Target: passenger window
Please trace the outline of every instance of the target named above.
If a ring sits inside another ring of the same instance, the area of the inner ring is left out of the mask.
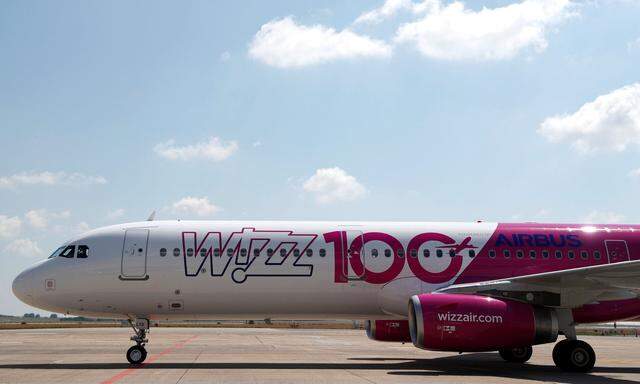
[[[532,259],[536,259],[536,251],[532,250],[530,250],[529,253],[530,258]]]
[[[306,250],[306,254],[308,257],[312,257],[313,253],[313,250],[312,249],[308,249]]]
[[[416,258],[417,256],[417,250],[415,249],[411,249],[410,254],[410,255],[412,258]]]
[[[428,258],[430,255],[430,250],[425,248],[423,251],[423,257]]]
[[[441,249],[437,249],[436,252],[436,256],[439,258],[443,256],[443,251]]]
[[[257,257],[260,255],[260,250],[259,248],[255,248],[253,251],[254,256]]]
[[[208,252],[208,249],[207,249],[203,247],[203,248],[200,249],[200,253],[201,257],[206,257]]]
[[[594,250],[594,259],[596,260],[600,260],[601,256],[600,255],[600,251],[596,250],[595,252]]]
[[[219,257],[221,256],[221,252],[219,248],[215,248],[214,251],[214,255],[215,257]]]
[[[469,256],[470,258],[474,258],[476,255],[475,250],[471,249],[470,251],[469,249]]]
[[[372,249],[371,253],[372,257],[378,257],[378,250],[374,248],[375,249]]]
[[[77,258],[87,258],[88,256],[89,251],[89,247],[85,245],[79,245],[78,247],[77,254]]]
[[[586,251],[581,251],[580,254],[581,252],[581,257],[583,260],[587,260],[588,258],[588,252]]]
[[[568,251],[568,258],[572,260],[575,258],[575,254],[574,251]]]
[[[161,257],[165,257],[167,254],[167,249],[165,248],[161,248],[159,252],[159,253]]]
[[[449,255],[450,257],[454,257],[456,254],[454,249],[450,249],[449,251]]]
[[[385,257],[391,257],[391,250],[389,249],[385,249],[384,253],[385,255]]]
[[[280,254],[283,258],[284,257],[287,255],[287,250],[283,248],[281,249],[280,250]]]
[[[511,257],[510,250],[505,249],[503,252],[503,254],[505,258],[509,258]]]
[[[190,257],[192,257],[194,253],[193,249],[192,248],[188,248],[186,252],[187,252],[187,256]]]
[[[516,256],[518,259],[522,259],[524,256],[524,252],[521,250],[519,250],[516,252]]]
[[[235,251],[233,248],[228,248],[227,251],[227,255],[228,257],[232,257]]]
[[[555,258],[557,259],[561,259],[562,257],[562,252],[558,250],[556,251],[555,252]]]
[[[270,248],[268,249],[267,250],[267,256],[269,257],[273,256],[274,251],[272,251],[274,250]]]
[[[399,258],[403,258],[404,256],[404,249],[398,249],[397,253],[399,257]]]
[[[300,255],[300,251],[298,249],[294,249],[293,253],[294,255],[294,257],[299,257]]]
[[[319,256],[321,257],[325,257],[326,255],[326,250],[324,249],[320,249],[319,252]]]
[[[69,258],[73,258],[75,254],[75,246],[71,245],[69,245],[61,252],[59,256],[62,257]]]
[[[241,257],[246,257],[247,255],[247,249],[243,248],[242,248],[240,252]]]
[[[179,248],[174,248],[173,253],[174,257],[176,257],[180,256],[181,252]]]
[[[489,253],[489,257],[493,259],[494,258],[496,257],[496,253],[495,250],[490,250]]]
[[[544,259],[548,259],[549,257],[549,251],[547,250],[543,250],[542,253],[542,258]]]

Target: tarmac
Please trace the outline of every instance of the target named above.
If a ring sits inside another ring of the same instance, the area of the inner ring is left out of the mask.
[[[473,353],[463,354],[423,351],[409,344],[377,342],[368,339],[362,330],[187,328],[156,328],[151,330],[147,361],[139,368],[133,368],[126,362],[125,351],[133,343],[129,341],[131,331],[124,328],[88,328],[84,329],[33,329],[0,331],[0,383],[226,383],[482,383],[541,382],[622,384],[640,382],[640,339],[635,337],[593,336],[581,338],[593,346],[598,357],[594,371],[589,374],[570,374],[559,371],[551,361],[552,344],[535,346],[533,358],[526,364],[504,363],[496,353]]]

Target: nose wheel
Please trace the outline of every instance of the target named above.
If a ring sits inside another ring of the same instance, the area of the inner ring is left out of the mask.
[[[588,343],[580,340],[571,340],[567,339],[559,342],[554,347],[552,355],[553,360],[557,367],[564,371],[575,372],[588,372],[595,366],[596,356],[594,350]]]
[[[134,365],[141,364],[145,360],[147,356],[147,352],[145,348],[141,346],[136,345],[129,348],[126,353],[126,357],[129,363]]]
[[[149,330],[149,319],[136,319],[135,322],[129,321],[135,333],[136,334],[129,339],[137,343],[126,351],[126,356],[127,360],[130,364],[137,365],[143,363],[147,356],[147,352],[145,346],[148,341],[147,337],[147,333]]]

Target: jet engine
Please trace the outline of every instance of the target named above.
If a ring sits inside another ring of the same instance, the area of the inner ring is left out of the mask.
[[[409,331],[409,322],[406,320],[367,320],[365,323],[365,328],[367,336],[372,340],[392,342],[411,342],[411,339]]]
[[[409,329],[412,342],[416,347],[431,350],[464,352],[487,351],[528,346],[545,343],[554,342],[558,335],[558,322],[556,312],[547,308],[536,307],[520,302],[475,295],[453,294],[421,294],[413,296],[409,302]]]

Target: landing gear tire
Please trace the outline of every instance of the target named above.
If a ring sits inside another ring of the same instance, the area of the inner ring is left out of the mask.
[[[136,365],[143,363],[147,356],[147,352],[145,348],[141,346],[136,345],[129,348],[126,354],[126,357],[129,362],[130,363]]]
[[[525,347],[520,347],[504,349],[500,349],[498,352],[503,359],[508,362],[519,363],[524,363],[530,359],[532,355],[533,351],[531,346],[527,346]]]
[[[595,352],[589,344],[580,340],[564,340],[556,344],[552,354],[554,362],[558,368],[565,371],[585,373],[590,371],[594,367],[596,359]]]

